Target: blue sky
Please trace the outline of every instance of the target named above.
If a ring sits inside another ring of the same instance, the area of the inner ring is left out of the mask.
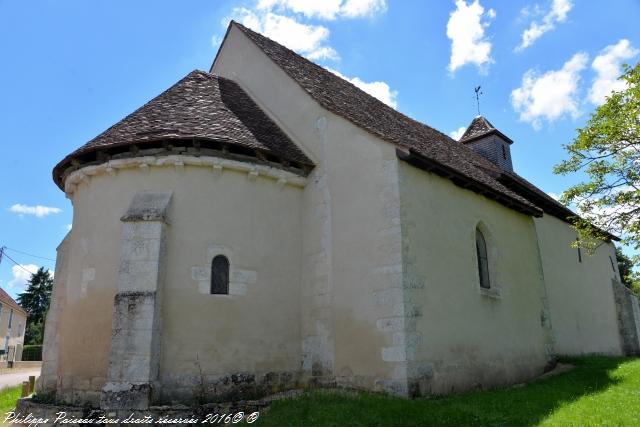
[[[300,0],[194,1],[0,1],[0,139],[3,153],[0,157],[0,245],[52,259],[72,220],[72,206],[51,179],[51,170],[58,161],[194,69],[208,70],[231,16],[346,77],[399,110],[446,133],[455,133],[476,115],[473,86],[482,85],[481,113],[515,141],[512,150],[515,171],[547,191],[557,195],[580,178],[553,176],[551,168],[565,156],[561,145],[569,143],[593,110],[614,86],[621,62],[634,63],[640,59],[640,3],[636,0],[613,0],[605,3],[570,0],[512,1],[459,1],[327,0],[319,3]],[[27,274],[5,258],[0,266],[0,285],[13,295],[21,291]],[[53,269],[54,262],[7,250],[6,254],[29,270],[38,264]]]

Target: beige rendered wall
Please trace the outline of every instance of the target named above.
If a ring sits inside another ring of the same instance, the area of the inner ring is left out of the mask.
[[[406,395],[405,357],[401,350],[403,337],[396,336],[385,323],[385,319],[397,319],[404,315],[404,302],[395,290],[401,279],[399,200],[396,157],[394,147],[322,108],[236,28],[231,27],[212,72],[230,78],[238,82],[251,96],[309,156],[316,164],[302,198],[302,225],[303,248],[301,297],[303,370],[320,381],[335,379],[339,384],[385,390]]]
[[[550,358],[551,338],[544,306],[544,290],[536,243],[536,235],[532,218],[516,212],[471,191],[465,190],[438,176],[401,162],[400,166],[404,261],[408,300],[423,314],[408,324],[407,333],[411,334],[413,344],[407,347],[413,360],[410,364],[411,374],[419,378],[420,394],[453,392],[478,387],[486,387],[518,382],[541,373]],[[487,241],[492,292],[483,292],[479,285],[474,231],[479,224]]]
[[[65,294],[58,305],[58,369],[63,382],[62,389],[100,391],[106,375],[111,337],[114,296],[117,290],[122,225],[121,218],[137,191],[173,191],[166,243],[161,366],[160,377],[166,391],[195,393],[194,382],[204,376],[208,381],[220,374],[246,372],[289,372],[299,369],[300,351],[299,312],[300,250],[300,189],[291,185],[278,186],[275,179],[224,169],[220,175],[209,166],[150,166],[145,171],[138,167],[124,168],[112,175],[104,173],[86,179],[73,193],[74,214],[73,231],[69,236],[69,253]],[[204,286],[212,257],[220,253],[227,255],[231,262],[231,287],[236,295],[208,295],[208,286]]]
[[[539,242],[554,334],[556,353],[563,355],[606,354],[621,355],[621,346],[611,281],[612,277],[619,279],[614,246],[609,243],[603,243],[592,256],[582,251],[582,262],[579,262],[577,250],[569,245],[576,240],[576,234],[570,225],[550,215],[535,220]],[[615,270],[611,266],[610,256],[614,260]]]
[[[55,394],[58,390],[59,382],[60,378],[58,361],[59,333],[58,320],[61,316],[61,312],[60,308],[66,306],[66,286],[68,278],[69,244],[71,232],[70,230],[58,246],[56,260],[54,280],[53,287],[49,309],[46,316],[43,342],[42,363],[42,367],[41,374],[37,381],[37,392],[43,394]],[[96,391],[85,390],[84,393],[92,393],[95,401],[98,397]],[[66,393],[71,394],[71,385],[68,380],[65,385],[69,391]]]
[[[21,360],[21,354],[27,317],[24,312],[13,307],[10,304],[0,301],[1,306],[0,313],[0,349],[4,350],[9,347],[14,347],[14,356],[15,360]],[[13,312],[13,316],[11,324],[11,328],[9,328],[9,322],[12,310]],[[5,340],[8,336],[9,340]]]

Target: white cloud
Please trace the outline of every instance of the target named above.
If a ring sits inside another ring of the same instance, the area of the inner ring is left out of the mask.
[[[530,46],[540,37],[545,33],[554,29],[556,24],[564,22],[569,12],[573,6],[572,0],[552,0],[551,8],[549,9],[540,22],[536,21],[532,21],[529,26],[522,34],[522,39],[521,43],[515,50],[522,50]],[[530,12],[521,11],[521,15],[525,15],[529,13]]]
[[[459,141],[462,136],[466,130],[466,127],[463,126],[454,131],[450,132],[449,131],[449,136],[454,139],[454,140]]]
[[[65,227],[67,231],[71,231],[72,227],[72,224],[67,224]]]
[[[292,18],[270,12],[255,12],[246,8],[235,8],[233,15],[238,21],[244,25],[266,36],[301,54],[316,60],[321,59],[338,59],[337,52],[331,47],[324,45],[327,40],[329,35],[329,31],[326,27],[319,25],[309,25],[298,22]]]
[[[301,14],[308,18],[315,18],[329,20],[333,20],[339,17],[348,18],[352,18],[372,16],[378,13],[386,11],[386,0],[324,0],[320,1],[298,0],[259,0],[257,6],[258,10],[270,11],[275,10],[281,11],[288,10],[292,12]]]
[[[329,71],[350,82],[357,87],[393,108],[397,108],[397,99],[398,91],[392,90],[387,83],[380,81],[366,82],[357,77],[351,78],[347,77],[335,70],[328,68]]]
[[[341,7],[341,13],[343,16],[351,18],[372,16],[378,13],[382,13],[386,11],[387,7],[385,0],[346,0]]]
[[[528,5],[522,8],[519,13],[517,18],[517,22],[523,22],[526,20],[540,16],[544,14],[544,12],[539,4],[535,4],[531,5]]]
[[[339,11],[342,1],[338,0],[309,1],[301,0],[260,0],[257,5],[257,9],[270,11],[273,9],[281,10],[288,9],[295,13],[300,13],[309,18],[314,17],[324,19],[334,19]]]
[[[451,41],[451,53],[450,62],[448,66],[449,71],[453,72],[458,68],[466,64],[474,64],[484,71],[486,66],[493,61],[491,57],[491,51],[492,45],[485,36],[485,28],[489,26],[489,21],[482,21],[484,14],[484,9],[477,0],[469,4],[464,0],[456,0],[456,10],[451,13],[447,26],[447,36]],[[490,20],[496,16],[494,9],[489,9],[486,15]]]
[[[28,272],[36,273],[39,267],[33,264],[21,264],[20,266],[16,265],[12,266],[12,274],[13,278],[7,283],[8,288],[13,290],[17,293],[21,293],[25,289],[25,285],[31,277],[31,274]]]
[[[386,11],[386,0],[327,0],[319,1],[297,0],[258,0],[254,9],[243,7],[233,8],[232,17],[246,26],[255,30],[312,60],[335,60],[340,59],[335,49],[328,45],[329,31],[325,26],[301,22],[296,18],[303,16],[308,19],[313,18],[328,20],[354,18],[371,16]],[[224,19],[223,25],[227,25],[228,19]],[[213,39],[214,46],[217,40]]]
[[[625,89],[625,82],[617,79],[622,74],[621,65],[624,61],[632,58],[639,54],[640,50],[633,48],[628,39],[621,39],[617,44],[606,46],[592,62],[592,69],[596,72],[596,76],[594,80],[588,96],[590,101],[595,105],[599,105],[605,102],[607,96],[613,91],[620,91]]]
[[[387,6],[385,0],[335,0],[317,1],[295,0],[259,0],[254,10],[242,7],[233,9],[232,17],[244,25],[274,40],[314,61],[323,60],[338,60],[339,56],[335,49],[328,45],[329,31],[325,26],[299,22],[296,17],[284,15],[288,12],[303,15],[307,18],[315,18],[331,20],[339,18],[353,18],[369,16],[386,11]],[[349,78],[333,70],[329,70],[390,106],[396,109],[398,92],[391,89],[387,83],[380,81],[366,82],[357,77]],[[229,19],[225,19],[222,24],[226,25]]]
[[[315,61],[325,59],[339,59],[337,52],[333,48],[324,46],[326,47],[320,47],[314,50],[305,56],[310,60]]]
[[[214,48],[218,48],[220,45],[223,39],[221,36],[217,35],[213,35],[211,38],[211,43]]]
[[[531,123],[536,129],[540,127],[542,117],[550,122],[555,120],[568,113],[575,117],[579,115],[578,107],[577,92],[580,73],[586,66],[588,55],[581,52],[574,55],[570,60],[566,62],[560,70],[549,71],[539,76],[534,70],[529,70],[523,75],[521,87],[514,89],[511,93],[511,102],[513,107],[520,115],[520,120]]]
[[[43,205],[30,206],[22,204],[13,204],[9,209],[11,212],[19,214],[20,216],[25,215],[33,215],[39,218],[41,218],[51,214],[56,214],[61,212],[61,209],[53,207],[41,206]]]

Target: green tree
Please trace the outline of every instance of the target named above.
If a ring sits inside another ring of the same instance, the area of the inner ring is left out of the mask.
[[[634,263],[632,259],[624,254],[620,248],[616,247],[616,254],[618,266],[618,269],[622,282],[626,287],[635,291],[640,291],[640,278],[638,277],[638,273],[634,272]]]
[[[18,296],[17,300],[27,313],[28,317],[25,333],[25,344],[42,344],[44,331],[44,324],[46,313],[49,307],[53,285],[53,280],[49,271],[41,267],[36,273],[32,274],[30,280],[28,281],[26,290]]]
[[[625,84],[625,89],[611,94],[603,105],[597,108],[583,128],[577,130],[577,135],[571,144],[564,146],[570,157],[555,167],[554,173],[565,174],[580,172],[586,175],[587,179],[564,192],[561,198],[562,203],[576,206],[580,217],[573,218],[573,224],[578,233],[580,246],[592,251],[597,247],[599,240],[606,239],[608,232],[622,237],[623,242],[640,251],[640,63],[632,67],[624,66],[624,73],[620,78]]]

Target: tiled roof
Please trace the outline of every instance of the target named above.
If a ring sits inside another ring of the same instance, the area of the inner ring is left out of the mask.
[[[496,133],[503,137],[507,142],[512,143],[511,139],[507,137],[495,128],[485,117],[481,116],[476,116],[472,121],[462,136],[459,141],[463,143],[469,142],[476,139],[488,134],[492,133]]]
[[[486,119],[482,116],[476,116],[472,121],[460,139],[461,142],[490,132],[496,128]]]
[[[0,303],[8,305],[12,308],[13,308],[21,312],[26,314],[25,310],[3,289],[0,286]]]
[[[145,144],[162,140],[186,140],[195,138],[220,142],[272,155],[290,162],[297,162],[303,165],[312,165],[311,161],[253,101],[234,81],[199,71],[193,71],[164,92],[66,157],[54,170],[54,179],[60,187],[62,174],[71,163],[72,159],[82,158],[98,151],[137,144],[143,149]]]
[[[232,20],[230,27],[235,26],[245,34],[276,64],[283,70],[317,102],[326,109],[346,119],[376,136],[395,144],[415,156],[432,163],[439,173],[446,175],[450,173],[456,174],[458,180],[467,180],[465,187],[475,189],[482,186],[485,190],[483,194],[503,202],[508,199],[508,205],[531,214],[541,215],[541,211],[529,201],[507,188],[484,170],[496,168],[490,161],[444,134],[397,111],[338,76],[306,59],[287,48],[255,32]]]

